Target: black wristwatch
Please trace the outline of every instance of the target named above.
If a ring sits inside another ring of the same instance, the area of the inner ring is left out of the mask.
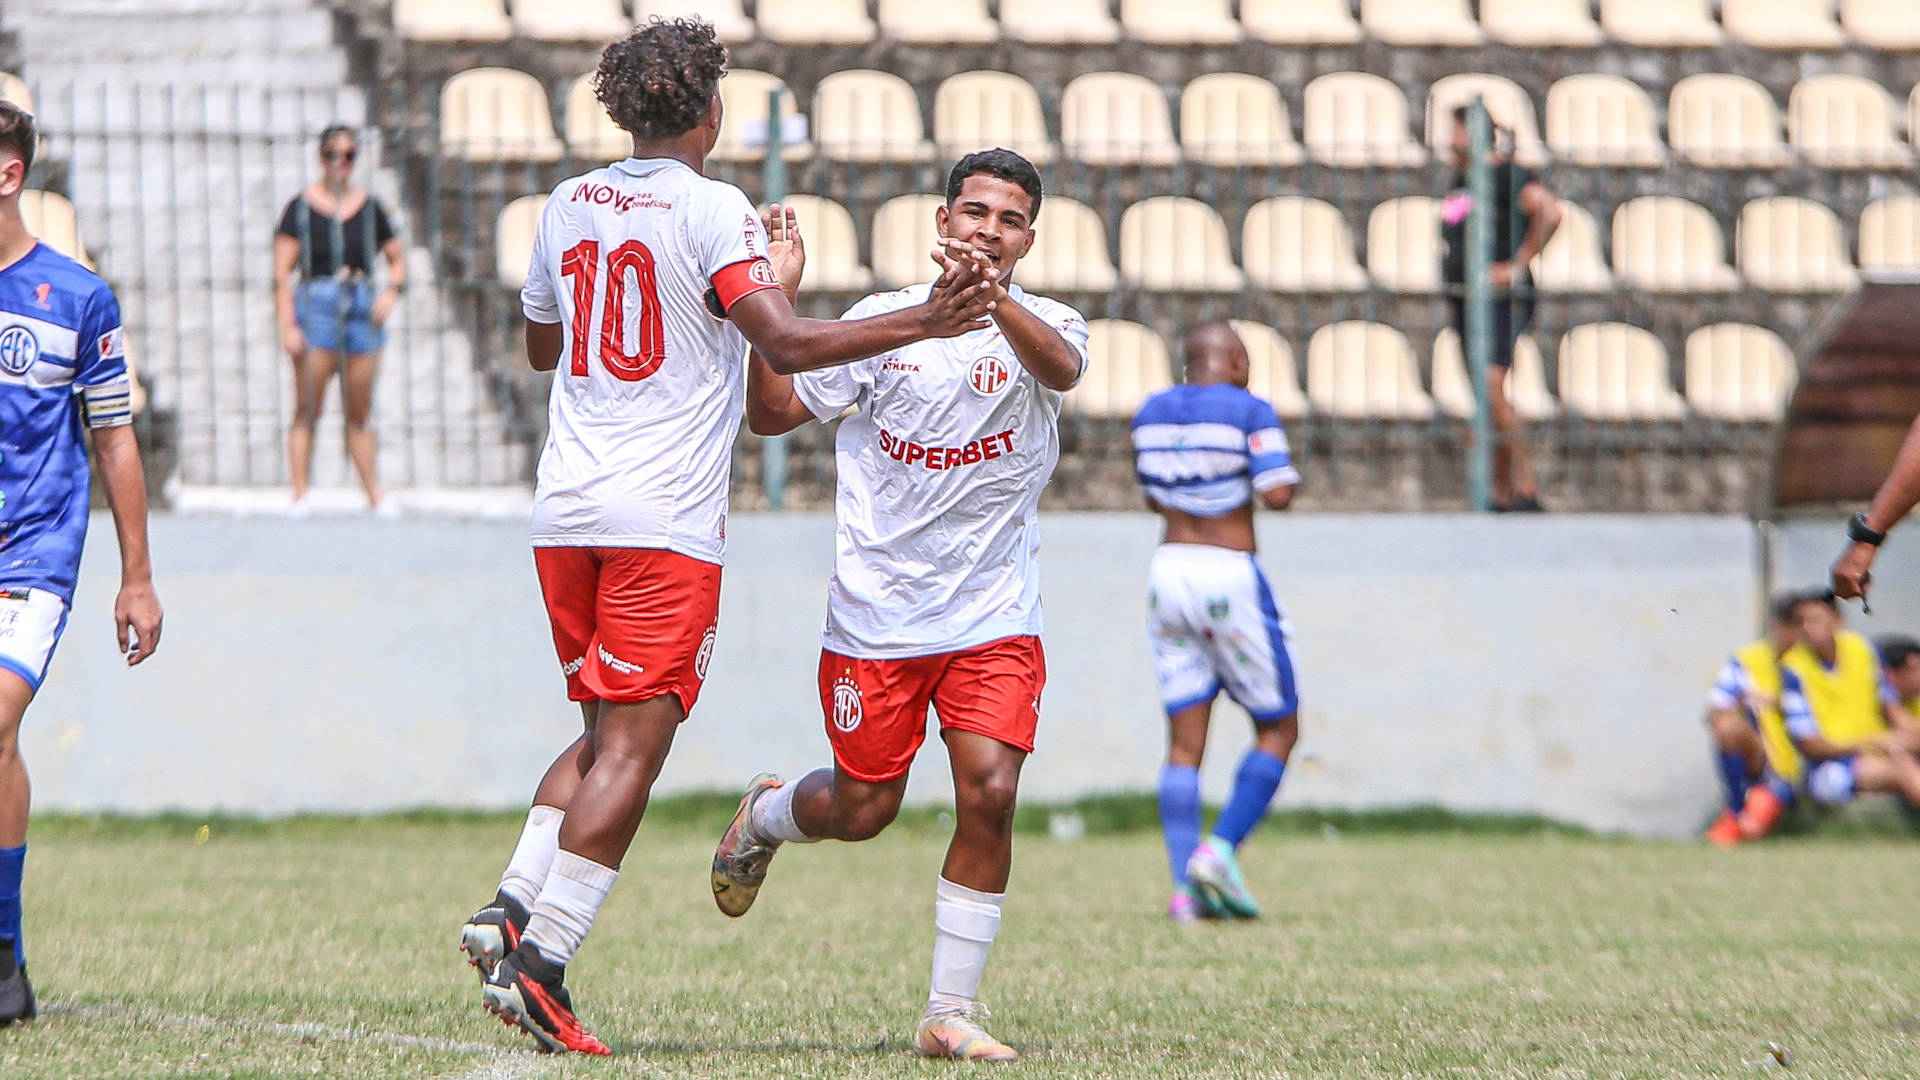
[[[1848,523],[1847,534],[1850,540],[1857,543],[1862,543],[1877,547],[1883,544],[1886,538],[1886,532],[1874,530],[1870,525],[1864,511],[1853,515]]]

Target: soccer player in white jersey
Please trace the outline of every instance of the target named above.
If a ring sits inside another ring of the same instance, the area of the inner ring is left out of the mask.
[[[748,420],[755,433],[776,434],[859,407],[837,430],[837,544],[817,681],[834,763],[788,784],[768,773],[754,778],[714,857],[712,887],[722,912],[739,917],[752,906],[776,847],[785,842],[870,839],[895,818],[933,707],[951,760],[956,800],[955,831],[935,893],[932,989],[914,1043],[923,1056],[1009,1061],[1018,1054],[984,1032],[977,996],[1010,874],[1013,816],[1019,772],[1033,745],[1045,676],[1037,561],[1038,499],[1057,462],[1059,409],[1087,366],[1088,325],[1076,311],[1011,285],[1016,265],[1032,246],[1042,196],[1040,176],[1029,162],[1009,150],[991,150],[965,156],[949,174],[946,204],[936,211],[936,228],[952,258],[985,258],[998,284],[992,327],[952,340],[923,342],[829,371],[784,377],[756,353],[750,362]],[[803,258],[790,210],[771,220],[784,286],[797,291]],[[921,285],[863,298],[845,316],[853,320],[916,305],[932,286]]]
[[[1280,422],[1271,404],[1248,392],[1249,358],[1244,345],[1229,324],[1213,323],[1193,328],[1184,340],[1186,382],[1148,398],[1135,416],[1132,432],[1137,471],[1148,502],[1164,519],[1164,539],[1149,568],[1149,634],[1171,739],[1159,786],[1159,803],[1174,892],[1168,913],[1180,923],[1204,914],[1256,917],[1260,910],[1238,867],[1237,849],[1267,812],[1298,736],[1298,690],[1288,640],[1290,631],[1255,556],[1254,501],[1276,511],[1288,507],[1299,478]],[[1200,840],[1199,772],[1214,700],[1223,689],[1248,712],[1255,726],[1255,744],[1242,759],[1231,794],[1210,837]]]
[[[695,705],[714,645],[731,457],[744,397],[744,359],[750,341],[776,369],[790,374],[890,352],[928,337],[967,333],[984,324],[997,288],[970,263],[933,293],[874,318],[845,322],[797,318],[769,263],[760,219],[741,191],[700,173],[723,122],[718,86],[727,56],[704,21],[655,21],[606,48],[595,76],[596,97],[635,142],[632,158],[558,184],[543,211],[523,295],[528,361],[537,370],[556,370],[531,522],[535,562],[568,695],[581,705],[585,729],[546,772],[495,899],[463,925],[460,944],[482,976],[485,1007],[550,1051],[611,1052],[576,1016],[562,978],[613,883],[678,727]]]

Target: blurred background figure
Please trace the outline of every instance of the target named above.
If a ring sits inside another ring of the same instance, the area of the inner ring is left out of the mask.
[[[1807,793],[1818,805],[1845,805],[1864,793],[1894,793],[1910,807],[1920,807],[1920,727],[1891,684],[1883,678],[1879,654],[1863,636],[1846,628],[1833,593],[1805,593],[1793,606],[1799,641],[1785,656],[1781,706],[1784,722],[1802,756],[1808,760]]]
[[[1725,848],[1766,836],[1793,801],[1795,788],[1804,773],[1804,764],[1785,727],[1780,710],[1783,657],[1800,641],[1795,616],[1802,593],[1790,591],[1777,594],[1770,605],[1768,634],[1738,649],[1725,663],[1708,696],[1707,724],[1713,740],[1727,804],[1705,833],[1707,841]]]

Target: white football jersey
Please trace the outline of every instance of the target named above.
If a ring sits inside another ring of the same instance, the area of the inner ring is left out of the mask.
[[[560,183],[542,213],[521,301],[528,320],[565,326],[566,343],[551,387],[548,436],[539,463],[532,527],[533,546],[602,546],[666,549],[710,562],[722,562],[732,451],[743,410],[745,339],[732,323],[712,313],[759,289],[778,287],[758,215],[742,191],[671,159],[629,159]]]
[[[996,326],[960,337],[927,340],[853,364],[801,374],[793,380],[798,398],[824,423],[857,405],[836,433],[837,544],[823,641],[834,653],[863,658],[902,658],[949,652],[1009,636],[1041,632],[1037,523],[1039,498],[1059,459],[1058,418],[1064,396],[1033,379]],[[1080,314],[1065,305],[1014,288],[1009,296],[1060,332],[1086,363],[1089,328]],[[932,289],[930,284],[866,297],[847,312],[847,320],[874,316],[920,304]]]

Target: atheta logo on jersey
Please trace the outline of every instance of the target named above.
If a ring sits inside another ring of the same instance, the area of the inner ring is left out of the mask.
[[[598,657],[606,667],[623,674],[631,675],[643,673],[645,668],[641,665],[621,659],[610,652],[605,646],[601,645],[598,649]]]
[[[885,428],[879,428],[881,450],[890,457],[907,465],[923,464],[928,470],[945,470],[1013,454],[1013,432],[1009,430],[983,437],[958,448],[929,447],[894,435]]]
[[[97,349],[101,359],[123,359],[125,354],[124,331],[123,327],[116,327],[97,338]]]
[[[696,653],[694,661],[695,676],[704,682],[706,678],[716,640],[716,626],[710,626],[705,633]]]
[[[1011,372],[1007,363],[999,356],[989,355],[980,358],[973,363],[969,378],[969,385],[978,394],[991,397],[1000,393],[1011,383]]]
[[[834,681],[832,695],[833,712],[832,721],[835,727],[843,733],[851,733],[859,727],[863,719],[863,706],[861,690],[851,675],[843,675]]]
[[[20,325],[13,325],[0,332],[0,371],[16,376],[25,374],[39,358],[40,346],[37,337],[30,328]]]
[[[1287,453],[1290,447],[1284,433],[1276,428],[1253,432],[1249,437],[1249,449],[1252,454]]]

